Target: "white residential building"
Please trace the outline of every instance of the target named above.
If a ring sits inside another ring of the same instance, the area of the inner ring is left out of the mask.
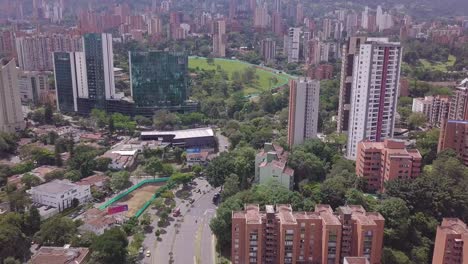
[[[88,201],[92,199],[91,193],[89,185],[78,185],[71,182],[67,180],[53,180],[53,181],[39,185],[40,186],[32,187],[29,191],[33,202],[43,205],[58,208],[60,212],[72,206],[73,202],[72,201],[76,198],[80,203],[80,204]]]
[[[273,181],[277,182],[289,189],[292,190],[294,185],[294,170],[287,166],[287,162],[289,153],[287,152],[281,147],[277,145],[273,145],[272,143],[265,143],[264,148],[261,152],[256,155],[255,162],[255,182],[262,184],[267,183]]]
[[[16,131],[24,129],[25,124],[21,105],[20,94],[18,87],[18,72],[14,58],[11,60],[2,59],[0,62],[0,132],[16,133]]]
[[[355,55],[353,69],[353,79],[351,91],[351,106],[348,133],[347,158],[354,160],[356,159],[357,147],[358,143],[363,140],[375,141],[377,142],[382,141],[386,138],[392,138],[394,131],[395,116],[397,108],[397,102],[399,91],[399,86],[402,50],[400,43],[394,42],[389,42],[387,38],[368,38],[366,42],[360,45],[359,49],[359,53]]]
[[[299,60],[300,40],[301,28],[289,28],[287,35],[284,36],[284,54],[287,55],[288,59],[288,63],[292,63],[300,61]]]
[[[424,114],[429,119],[431,115],[432,111],[433,97],[431,96],[427,96],[423,98],[414,98],[413,101],[412,108],[412,112],[419,112]]]
[[[301,144],[307,139],[316,138],[317,136],[318,116],[319,108],[320,82],[317,80],[313,80],[309,78],[302,78],[290,81],[289,119],[288,130],[288,144],[291,146]]]

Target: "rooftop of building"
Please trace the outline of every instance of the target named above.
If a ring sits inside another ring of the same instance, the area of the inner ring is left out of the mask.
[[[326,225],[341,225],[341,223],[337,216],[334,214],[332,208],[328,205],[318,204],[320,205],[316,205],[315,210],[315,212],[319,213],[320,217]]]
[[[396,157],[405,158],[410,157],[414,159],[422,159],[420,152],[416,149],[410,149],[406,147],[405,141],[401,140],[391,139],[385,139],[384,142],[363,141],[359,142],[359,143],[364,151],[371,150],[377,150],[381,151],[385,149],[386,153],[392,157]]]
[[[53,180],[53,181],[36,186],[31,188],[31,191],[36,191],[54,194],[57,194],[66,192],[72,190],[76,185],[67,180]]]
[[[209,137],[213,137],[214,135],[213,129],[209,127],[204,127],[206,128],[199,128],[183,130],[167,131],[145,131],[141,132],[141,136],[160,136],[175,135],[174,139],[181,139],[196,138]]]
[[[245,214],[246,222],[249,224],[261,223],[261,218],[259,209],[259,205],[249,204],[247,205],[245,205]]]
[[[297,223],[295,217],[293,216],[292,209],[291,205],[281,205],[281,204],[276,206],[277,215],[280,220],[282,224],[293,224]]]
[[[117,214],[113,214],[111,215],[107,214],[107,211],[102,211],[96,208],[91,208],[84,213],[82,217],[84,224],[91,226],[96,229],[99,229],[104,228],[110,226],[114,224],[123,222],[123,216]]]
[[[316,206],[314,211],[306,212],[294,212],[290,204],[276,205],[276,211],[273,205],[265,205],[265,211],[260,211],[259,204],[246,204],[243,211],[232,211],[232,219],[245,219],[247,224],[258,224],[262,223],[262,218],[269,213],[274,213],[281,223],[282,224],[290,224],[292,225],[297,224],[297,220],[312,219],[321,219],[324,225],[331,226],[341,226],[342,224],[339,217],[340,214],[348,214],[356,221],[360,224],[366,226],[375,226],[377,221],[384,221],[385,219],[379,213],[373,212],[367,212],[361,205],[348,205],[337,208],[337,213],[334,213],[331,207],[327,205],[320,204]]]
[[[338,211],[344,214],[350,214],[352,218],[358,222],[362,225],[376,225],[376,220],[384,220],[383,216],[378,213],[370,212],[366,212],[366,210],[360,205],[345,205],[347,206],[342,206],[338,208]]]
[[[282,171],[283,174],[293,177],[294,173],[293,169],[287,166],[287,162],[289,154],[288,152],[284,150],[281,146],[270,143],[265,143],[263,148],[257,155],[257,159],[264,159],[259,165],[259,167],[264,167],[271,166]]]
[[[444,218],[440,227],[445,233],[452,234],[468,234],[468,228],[466,224],[461,220],[457,218]]]
[[[77,182],[75,182],[75,184],[80,185],[87,185],[92,186],[105,181],[109,180],[109,177],[108,177],[103,174],[97,174],[84,178]]]
[[[85,263],[85,261],[90,252],[88,248],[74,248],[67,246],[61,247],[49,247],[43,246],[32,256],[31,260],[31,264],[69,264],[71,263],[76,264]]]

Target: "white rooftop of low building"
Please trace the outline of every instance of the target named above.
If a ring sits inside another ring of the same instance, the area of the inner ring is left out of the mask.
[[[75,186],[76,185],[67,180],[53,180],[53,181],[46,183],[34,187],[33,186],[31,190],[36,190],[41,192],[52,193],[50,194],[62,193],[70,190],[74,188]]]
[[[151,131],[141,132],[141,136],[150,136],[155,135],[153,136],[175,135],[175,139],[197,138],[206,137],[210,137],[214,136],[214,134],[213,129],[209,127],[204,127],[206,128],[200,128],[183,130],[167,131]]]

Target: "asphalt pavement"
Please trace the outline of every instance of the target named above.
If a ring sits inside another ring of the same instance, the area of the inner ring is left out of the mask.
[[[212,199],[217,190],[211,187],[206,180],[197,178],[193,181],[197,184],[193,187],[191,199],[195,200],[191,206],[186,200],[183,204],[180,199],[176,198],[176,208],[179,207],[182,214],[178,217],[169,216],[175,219],[170,221],[170,225],[164,228],[165,232],[161,236],[159,241],[157,241],[154,232],[157,228],[157,221],[152,222],[153,229],[153,234],[147,234],[144,243],[145,252],[150,249],[151,256],[142,258],[142,263],[147,264],[186,263],[215,264],[215,241],[209,225],[210,220],[214,217],[216,210],[216,206],[212,203]],[[202,190],[201,193],[194,192],[198,189]],[[154,209],[149,212],[155,214]]]

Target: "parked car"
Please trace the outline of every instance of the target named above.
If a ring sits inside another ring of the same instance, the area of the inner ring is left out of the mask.
[[[215,193],[215,195],[213,197],[212,202],[216,204],[217,203],[218,203],[220,198],[220,194],[219,193]]]
[[[180,214],[180,208],[178,208],[174,210],[173,213],[173,217],[178,217]]]

